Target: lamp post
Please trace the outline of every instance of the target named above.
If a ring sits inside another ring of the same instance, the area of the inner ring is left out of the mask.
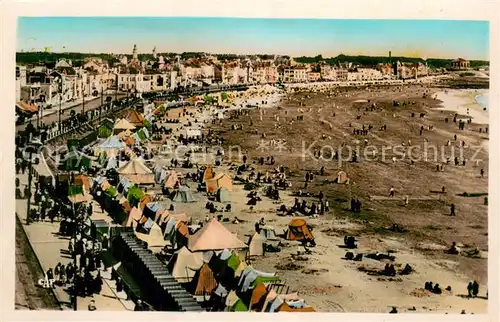
[[[83,81],[83,76],[81,77],[82,79],[82,114],[85,114],[85,85]]]
[[[99,123],[101,120],[102,109],[103,103],[103,88],[101,84],[101,99],[99,109]]]
[[[115,102],[117,101],[118,87],[118,74],[116,74],[115,79]]]
[[[58,116],[59,114],[58,121],[58,128],[60,132],[62,129],[61,118],[62,110],[62,106],[63,84],[63,80],[62,75],[61,78],[59,80],[59,89],[60,93],[59,100],[59,107]]]

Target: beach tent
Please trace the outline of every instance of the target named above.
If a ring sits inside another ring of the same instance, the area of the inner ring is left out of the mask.
[[[133,136],[133,132],[130,131],[132,130],[127,130],[129,129],[125,130],[117,134],[117,135],[120,139],[125,140],[131,136],[132,134]]]
[[[162,211],[161,206],[159,203],[155,203],[151,202],[153,203],[149,203],[144,207],[143,214],[145,217],[150,218],[154,220],[156,216],[156,214],[161,212]]]
[[[74,185],[82,186],[83,188],[83,192],[86,193],[90,193],[92,184],[91,185],[91,180],[88,176],[82,175],[76,175],[74,178]]]
[[[76,204],[92,201],[92,196],[88,194],[75,194],[73,195],[69,195],[68,198],[69,199],[71,203]]]
[[[122,178],[121,178],[116,188],[118,192],[124,194],[122,195],[127,195],[128,193],[128,191],[133,184],[128,178],[124,177]]]
[[[225,203],[229,203],[231,200],[229,194],[229,192],[226,187],[222,187],[217,190],[217,192],[216,197],[218,202]]]
[[[262,312],[276,312],[281,304],[285,301],[295,301],[299,300],[298,294],[297,292],[285,294],[279,294],[273,289],[271,289],[267,295],[262,308]]]
[[[198,272],[197,271],[193,280],[194,291],[193,295],[197,296],[204,295],[211,295],[217,286],[217,282],[215,278],[214,273],[207,263],[205,263]]]
[[[125,145],[117,136],[113,135],[106,139],[105,141],[98,145],[98,149],[103,150],[110,150],[116,149],[118,150],[125,147]]]
[[[189,188],[185,186],[181,186],[175,193],[175,194],[172,200],[175,202],[187,203],[194,202],[195,202],[195,200]]]
[[[342,184],[349,183],[349,180],[347,176],[346,172],[342,171],[339,171],[337,174],[337,183]]]
[[[207,182],[206,181],[214,178],[215,174],[212,167],[207,167],[204,172],[203,182]]]
[[[270,241],[278,241],[279,239],[276,234],[276,232],[274,228],[269,226],[263,226],[265,227],[260,227],[260,234],[265,241],[269,240]]]
[[[288,227],[288,230],[286,235],[286,239],[289,240],[301,241],[304,240],[313,240],[314,238],[305,220],[303,219],[292,219]]]
[[[171,214],[166,210],[160,210],[162,211],[157,211],[155,214],[154,220],[159,226],[163,228],[162,225],[164,222],[168,220],[168,216]]]
[[[168,243],[164,239],[160,227],[149,218],[148,221],[142,225],[147,232],[148,233],[138,232],[136,228],[135,234],[138,238],[147,243],[149,248],[155,247],[163,248]]]
[[[124,119],[118,119],[114,125],[114,129],[115,133],[118,132],[129,130],[130,131],[134,130],[136,127],[135,125],[131,124],[128,120]]]
[[[187,223],[189,222],[189,218],[184,214],[171,214],[165,211],[166,217],[162,214],[159,218],[158,223],[163,229],[164,234],[165,238],[173,242],[175,237],[175,230],[182,230],[182,235],[187,237],[188,232],[184,231],[188,228]],[[182,223],[186,224],[186,227],[182,226],[182,228],[180,224]]]
[[[230,309],[231,312],[248,312],[248,308],[240,298],[238,298],[234,304]]]
[[[136,158],[131,160],[127,163],[118,169],[117,171],[121,178],[126,177],[131,181],[136,184],[154,184],[154,175],[152,171],[139,159]]]
[[[279,281],[279,277],[274,273],[269,273],[257,270],[251,266],[247,266],[241,273],[239,278],[238,287],[237,287],[240,292],[246,292],[251,289],[260,282],[267,283]]]
[[[102,185],[106,180],[107,179],[103,176],[98,176],[94,178],[92,186],[91,193],[94,194],[100,189]]]
[[[132,137],[129,137],[125,139],[124,142],[127,146],[133,146],[135,144],[136,140]]]
[[[135,206],[139,205],[144,195],[144,194],[140,188],[136,186],[131,186],[129,189],[127,196],[127,198],[131,206],[135,207]]]
[[[189,238],[188,243],[188,248],[192,251],[223,250],[226,249],[239,249],[248,248],[248,246],[240,240],[217,220],[214,218],[209,223],[205,224],[202,228]]]
[[[98,129],[98,138],[106,138],[110,137],[113,133],[112,127],[110,128],[104,125],[100,125]]]
[[[102,191],[106,191],[108,188],[112,187],[108,180],[105,177],[105,179],[102,183],[100,187]]]
[[[152,202],[152,196],[148,194],[143,194],[140,198],[139,203],[138,205],[139,209],[143,210],[148,203]]]
[[[264,254],[264,244],[266,240],[262,235],[256,232],[255,232],[249,241],[249,256],[263,256]]]
[[[172,189],[176,188],[180,183],[179,174],[176,172],[172,170],[167,173],[165,178],[164,181],[163,185],[165,188]]]
[[[244,270],[249,266],[243,261],[238,265],[238,266],[235,271],[235,278],[239,278]]]
[[[98,160],[97,160],[98,162],[101,166],[106,164],[108,159],[107,153],[105,151],[101,151],[98,155]]]
[[[155,169],[155,181],[156,183],[160,183],[164,182],[167,177],[169,172],[164,168],[163,167],[159,167]]]
[[[227,189],[229,191],[233,191],[233,187],[232,180],[229,176],[223,173],[217,173],[212,179],[206,180],[206,189],[208,193],[215,193],[219,188],[223,187]]]
[[[268,293],[268,291],[264,283],[260,282],[255,285],[255,286],[252,291],[249,304],[249,310],[253,311],[257,311],[259,312],[262,310],[264,302]]]
[[[148,139],[149,139],[150,135],[148,130],[146,129],[148,128],[141,128],[138,132],[137,130],[137,134],[141,142],[142,141]]]
[[[115,123],[114,123],[112,119],[108,118],[104,118],[100,123],[100,126],[103,126],[111,130],[113,129]]]
[[[231,290],[228,294],[225,301],[225,305],[230,308],[232,308],[236,303],[239,299],[239,298],[234,290]]]
[[[129,112],[125,115],[124,119],[125,119],[135,126],[137,127],[141,127],[144,125],[144,121],[145,119],[143,115],[137,111],[135,110],[129,110]]]
[[[133,139],[137,142],[141,142],[142,141],[140,137],[137,132],[135,133],[130,137]]]
[[[64,169],[68,171],[79,171],[83,168],[85,169],[89,169],[90,167],[91,162],[91,158],[85,154],[79,151],[73,150],[67,154],[63,160]]]
[[[168,264],[169,269],[171,270],[171,274],[178,282],[182,283],[186,283],[191,282],[196,273],[204,264],[202,252],[191,252],[185,247],[183,247],[174,253],[174,255]]]
[[[138,207],[133,207],[130,212],[128,216],[126,221],[124,221],[122,225],[125,227],[136,227],[138,222],[142,216],[142,211],[137,208]]]
[[[130,203],[126,197],[122,196],[119,201],[119,203],[122,207],[122,210],[127,214],[129,214],[132,208],[132,205],[131,207]]]
[[[115,157],[110,157],[107,162],[106,165],[105,169],[107,170],[112,169],[117,169],[119,165],[118,159]]]

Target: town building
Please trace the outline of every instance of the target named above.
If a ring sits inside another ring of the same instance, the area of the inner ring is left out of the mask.
[[[461,70],[465,70],[470,69],[470,63],[469,61],[462,58],[458,58],[451,61],[451,67],[452,69]]]
[[[21,89],[27,85],[27,71],[26,66],[16,66],[16,102],[21,101]]]

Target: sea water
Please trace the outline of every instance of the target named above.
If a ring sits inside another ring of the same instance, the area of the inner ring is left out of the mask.
[[[476,102],[483,107],[483,108],[488,109],[489,101],[489,95],[488,93],[484,93],[476,96],[475,97]]]

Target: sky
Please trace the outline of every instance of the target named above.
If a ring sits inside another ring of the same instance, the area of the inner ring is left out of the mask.
[[[421,20],[286,19],[163,17],[22,17],[18,19],[17,40],[17,51],[41,50],[45,47],[50,47],[53,52],[130,53],[135,43],[140,53],[150,53],[155,45],[158,52],[199,52],[245,54],[276,54],[296,56],[315,56],[320,54],[324,57],[333,57],[340,54],[351,55],[366,55],[387,56],[389,51],[395,56],[430,58],[454,58],[461,57],[471,60],[488,60],[489,25],[487,21]]]

